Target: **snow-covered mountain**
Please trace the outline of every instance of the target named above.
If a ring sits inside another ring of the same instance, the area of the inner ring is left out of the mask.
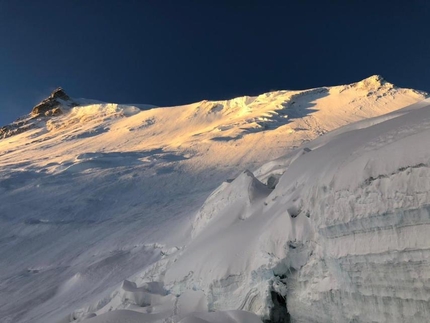
[[[76,319],[91,323],[127,320],[131,322],[216,322],[257,322],[261,319],[282,322],[289,315],[296,322],[421,322],[429,313],[428,271],[427,206],[428,122],[430,115],[425,93],[396,87],[376,75],[357,83],[299,91],[279,91],[222,101],[204,101],[184,106],[159,108],[147,106],[123,105],[71,98],[62,90],[56,91],[30,114],[3,128],[0,151],[0,322],[69,322]],[[210,311],[226,312],[196,314]]]

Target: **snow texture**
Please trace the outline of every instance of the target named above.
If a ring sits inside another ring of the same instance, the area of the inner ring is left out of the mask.
[[[424,322],[429,314],[429,249],[429,174],[430,105],[423,92],[395,87],[377,75],[354,84],[300,91],[280,91],[216,102],[204,101],[180,107],[152,108],[73,99],[80,106],[64,109],[63,114],[50,117],[31,117],[31,126],[0,141],[0,322],[230,322],[284,322],[287,307],[292,322]]]

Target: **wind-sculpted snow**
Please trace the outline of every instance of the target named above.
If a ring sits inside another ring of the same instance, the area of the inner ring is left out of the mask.
[[[425,213],[420,213],[428,203],[426,140],[420,137],[428,127],[423,105],[397,110],[423,99],[424,93],[398,88],[376,76],[355,84],[300,91],[277,91],[254,97],[245,97],[222,101],[204,101],[184,106],[143,110],[137,105],[121,105],[79,100],[79,107],[65,109],[63,114],[50,117],[31,117],[32,127],[0,141],[0,322],[69,322],[78,320],[92,322],[138,321],[207,322],[251,322],[260,318],[285,323],[289,312],[292,320],[324,322],[358,320],[366,321],[374,313],[374,321],[383,322],[390,310],[384,304],[399,305],[396,313],[417,322],[429,311],[422,303],[426,276],[425,247]],[[396,256],[404,247],[411,252],[394,274],[401,289],[390,295],[388,285],[398,286],[387,277],[381,278],[382,286],[375,282],[391,264],[397,264]],[[410,306],[400,300],[413,292],[405,291],[410,281],[415,287]],[[364,268],[372,252],[388,253],[386,257],[376,257],[368,269]],[[370,303],[368,314],[353,307],[361,301]],[[378,117],[335,130],[340,127],[370,117]],[[402,267],[411,276],[402,282]],[[416,231],[415,237],[409,240],[409,230]],[[368,274],[361,277],[357,268]],[[208,315],[194,313],[216,311]],[[418,263],[422,271],[414,271]]]

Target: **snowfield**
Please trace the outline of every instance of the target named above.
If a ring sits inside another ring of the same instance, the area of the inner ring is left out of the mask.
[[[223,101],[205,101],[183,106],[163,108],[105,103],[74,99],[79,106],[61,105],[63,113],[52,117],[26,116],[10,128],[18,131],[0,142],[0,322],[84,322],[88,323],[139,322],[233,322],[392,322],[425,322],[430,314],[430,216],[428,207],[430,199],[430,102],[425,93],[396,87],[376,75],[357,83],[299,91],[281,91]]]

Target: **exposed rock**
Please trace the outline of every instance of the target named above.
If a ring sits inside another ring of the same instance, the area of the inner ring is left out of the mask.
[[[63,113],[61,109],[58,107],[53,109],[52,109],[45,112],[45,116],[55,116],[59,115]]]
[[[61,87],[59,87],[51,93],[51,95],[34,107],[29,115],[25,116],[6,126],[0,127],[0,139],[7,138],[21,133],[37,127],[37,123],[40,117],[47,118],[54,117],[63,114],[63,109],[71,108],[80,105],[71,99],[64,91]]]
[[[49,98],[57,99],[61,99],[65,101],[70,100],[71,100],[70,98],[61,87],[56,88],[51,94]]]
[[[18,134],[28,130],[32,128],[32,125],[27,123],[26,121],[19,121],[21,122],[16,122],[9,125],[4,126],[0,128],[0,139],[2,139],[10,137]]]
[[[60,106],[64,106],[73,107],[79,105],[71,99],[64,91],[61,87],[59,87],[51,93],[49,97],[41,102],[32,109],[31,115],[35,117],[42,115],[49,116],[53,116],[58,115],[62,113]]]

